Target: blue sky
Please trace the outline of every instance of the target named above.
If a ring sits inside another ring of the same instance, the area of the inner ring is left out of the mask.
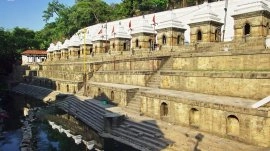
[[[42,18],[43,12],[47,7],[49,2],[53,1],[51,0],[0,0],[0,27],[4,27],[6,29],[11,29],[17,26],[19,27],[31,29],[36,31],[41,29],[43,28],[45,23]],[[69,6],[73,5],[75,0],[58,0],[59,2]],[[103,0],[106,2],[110,4],[111,3],[118,3],[122,1],[120,0]]]

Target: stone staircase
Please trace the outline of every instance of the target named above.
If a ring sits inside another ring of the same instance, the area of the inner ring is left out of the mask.
[[[160,84],[160,71],[165,70],[170,70],[172,69],[173,61],[172,57],[169,57],[168,59],[167,57],[163,65],[161,65],[160,69],[152,75],[150,79],[147,83],[146,85],[149,87],[155,88],[159,88]]]
[[[161,68],[158,70],[172,70],[173,62],[173,57],[169,57],[169,59],[168,57],[166,61]]]
[[[140,92],[136,92],[133,97],[129,100],[128,99],[128,103],[127,106],[123,109],[126,110],[128,112],[138,115],[140,114],[140,109],[141,103],[140,96]]]
[[[82,96],[86,96],[86,94],[84,94],[84,88],[86,92],[87,91],[85,87],[85,86],[84,82],[82,87],[78,92],[77,90],[76,95]],[[90,72],[86,74],[88,75],[86,81],[85,80],[86,84],[88,80],[89,82],[93,76],[93,72]],[[98,69],[100,69],[99,67]]]
[[[160,72],[159,71],[155,73],[154,73],[149,81],[148,80],[147,86],[150,87],[155,88],[159,88],[160,84]]]
[[[153,123],[148,121],[136,122],[130,120],[126,120],[118,127],[113,129],[112,134],[113,135],[122,139],[128,140],[127,141],[131,144],[133,144],[137,146],[136,148],[140,150],[145,150],[158,151],[167,148],[167,146],[173,143],[173,142],[165,138],[164,137],[158,126]]]
[[[46,101],[55,100],[55,98],[58,93],[49,89],[42,87],[31,85],[21,83],[16,86],[12,88],[12,90],[13,92],[25,95],[32,96],[37,99]]]
[[[106,113],[105,108],[93,100],[86,100],[82,101],[78,98],[74,96],[69,96],[71,97],[68,97],[64,100],[56,103],[56,106],[60,107],[62,109],[72,115],[78,118],[83,122],[89,126],[90,126],[95,130],[98,132],[102,132],[104,128],[104,116]]]
[[[76,92],[76,95],[80,96],[84,96],[84,85],[80,90]]]

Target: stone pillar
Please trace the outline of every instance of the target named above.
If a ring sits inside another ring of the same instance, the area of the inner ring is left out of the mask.
[[[85,55],[90,55],[92,53],[93,49],[93,45],[91,44],[92,45],[86,44],[85,45],[84,44],[80,45],[80,53],[83,58],[84,52],[84,48],[86,51]]]
[[[78,52],[80,48],[80,47],[75,46],[72,46],[68,47],[68,49],[70,58],[78,58]]]
[[[269,35],[269,26],[270,12],[266,11],[254,11],[256,12],[252,12],[235,15],[231,16],[234,18],[235,25],[234,26],[234,32],[235,36],[234,40],[239,41],[245,41],[249,39],[249,38],[260,37],[267,37],[265,36]]]
[[[218,22],[212,21],[207,21],[203,22],[193,23],[189,24],[190,26],[190,39],[191,43],[204,42],[217,42],[221,41],[221,27],[223,24]]]
[[[157,43],[161,46],[179,46],[184,44],[184,33],[186,29],[174,28],[165,28],[163,29],[157,29]]]
[[[129,50],[130,40],[125,38],[113,38],[111,39],[110,40],[110,50],[113,51],[119,51],[117,52],[121,51],[120,52],[124,51],[128,51]]]
[[[56,60],[60,60],[61,58],[61,52],[57,50],[58,51],[54,51],[56,59],[55,57],[54,59]]]
[[[259,38],[261,39],[268,36],[269,34],[269,25],[270,13],[269,11],[270,9],[266,3],[262,0],[251,0],[244,3],[238,5],[234,11],[234,13],[232,16],[234,19],[234,24],[235,22],[234,29],[234,33],[235,35],[234,40],[237,41],[245,41],[243,42],[249,41],[253,41],[254,38]]]
[[[61,57],[62,55],[61,59],[68,59],[69,58],[68,55],[69,57],[68,49],[61,49]]]
[[[94,41],[93,48],[94,46],[94,52],[97,53],[106,53],[105,49],[106,49],[105,47],[107,47],[107,50],[109,49],[109,43],[107,43],[107,45],[105,40],[96,40],[98,41]]]
[[[132,34],[132,48],[138,49],[149,50],[151,49],[151,43],[149,43],[155,41],[155,34],[147,33],[135,33],[137,34]]]

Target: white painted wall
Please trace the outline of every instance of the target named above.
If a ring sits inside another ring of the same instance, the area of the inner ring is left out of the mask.
[[[22,64],[30,64],[35,62],[39,63],[42,62],[43,59],[43,61],[47,58],[45,57],[29,57],[25,55],[22,55]]]

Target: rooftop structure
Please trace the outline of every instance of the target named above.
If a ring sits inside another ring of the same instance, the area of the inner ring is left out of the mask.
[[[46,60],[47,56],[47,52],[43,50],[25,50],[25,51],[21,53],[22,57],[22,65],[27,64],[36,63],[40,63]]]

